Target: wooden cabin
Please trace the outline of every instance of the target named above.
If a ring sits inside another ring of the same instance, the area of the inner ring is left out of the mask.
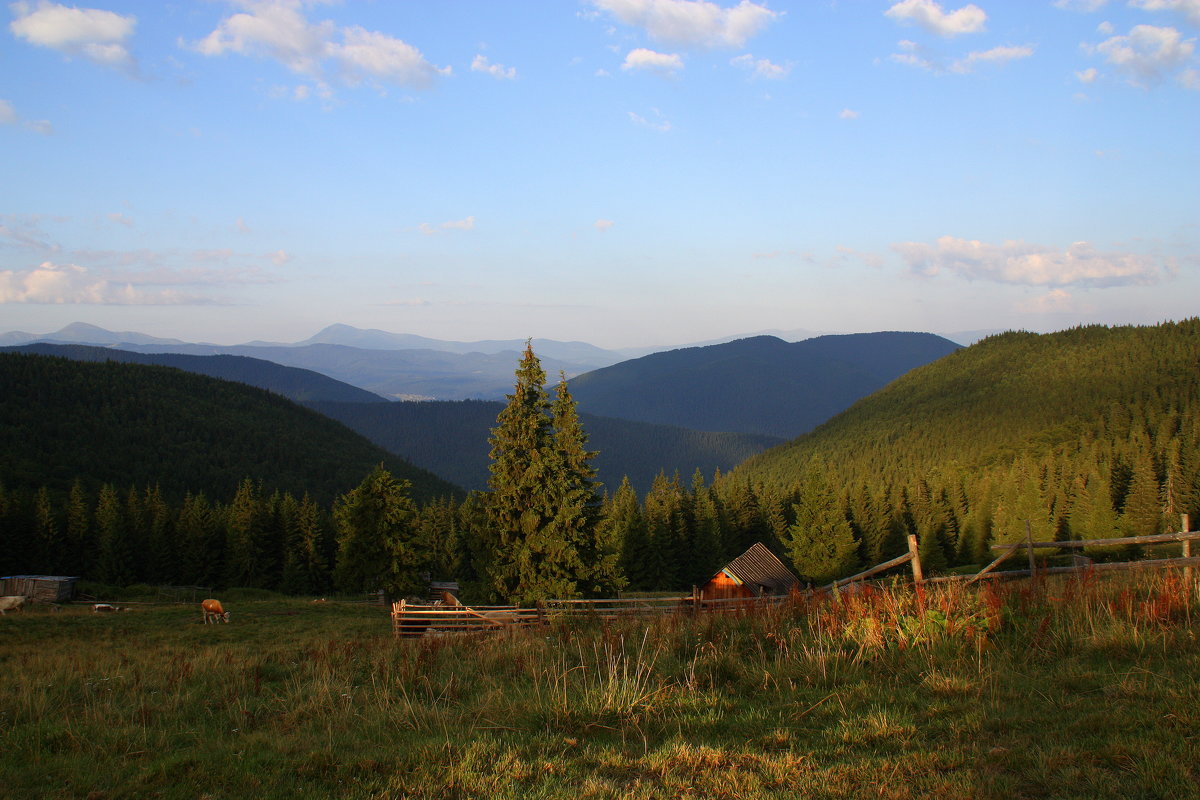
[[[700,590],[701,600],[710,600],[785,595],[798,588],[801,582],[782,561],[761,542],[754,545],[715,574]]]

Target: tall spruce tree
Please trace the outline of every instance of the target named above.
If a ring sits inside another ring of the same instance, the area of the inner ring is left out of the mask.
[[[554,526],[561,537],[576,549],[580,563],[578,588],[584,594],[595,597],[612,596],[626,585],[619,563],[620,543],[600,526],[601,499],[596,479],[596,471],[590,462],[599,453],[587,449],[588,438],[579,419],[576,403],[570,393],[565,374],[560,372],[560,379],[551,409],[554,446],[561,463],[557,490],[559,494]]]
[[[578,597],[583,568],[578,540],[570,533],[570,512],[563,509],[563,498],[568,495],[565,464],[556,444],[550,403],[545,387],[546,375],[529,342],[516,372],[516,384],[505,408],[499,414],[491,438],[489,491],[487,502],[489,528],[486,532],[485,563],[481,571],[488,597],[495,601],[525,604],[556,597]]]

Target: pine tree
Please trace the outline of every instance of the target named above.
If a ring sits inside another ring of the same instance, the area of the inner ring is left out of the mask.
[[[591,462],[598,453],[587,449],[588,438],[578,417],[576,402],[570,394],[565,374],[560,373],[560,380],[551,409],[554,446],[561,462],[558,488],[559,495],[554,525],[556,534],[575,547],[580,561],[579,588],[584,594],[596,597],[613,596],[626,584],[619,563],[619,541],[605,536],[599,524],[601,500],[596,479],[596,471]]]
[[[1075,539],[1106,539],[1117,538],[1122,535],[1119,527],[1120,519],[1111,502],[1111,490],[1107,482],[1094,466],[1088,474],[1076,476],[1072,508],[1068,517],[1071,536]],[[1113,552],[1119,548],[1109,547],[1086,547],[1084,553],[1093,557]]]
[[[697,469],[692,478],[692,520],[694,560],[691,582],[695,586],[703,585],[723,566],[722,555],[722,539],[718,507],[710,488],[706,487],[701,472]]]
[[[64,565],[66,575],[79,575],[83,567],[83,560],[94,547],[91,535],[91,512],[87,495],[80,480],[75,479],[68,495],[66,518],[66,538],[68,555]]]
[[[810,469],[802,485],[799,500],[794,506],[796,521],[788,530],[787,551],[798,573],[806,579],[819,585],[851,573],[857,565],[858,544],[854,538],[852,529],[834,491],[828,485],[820,469],[815,467]]]
[[[370,592],[382,589],[390,597],[425,594],[427,585],[424,569],[426,555],[417,547],[416,508],[409,494],[410,482],[395,479],[381,464],[367,476],[359,486],[337,499],[333,512],[338,534],[338,550],[336,574],[339,587],[345,592]]]
[[[94,572],[85,573],[89,578],[94,574],[96,581],[124,587],[133,581],[133,573],[130,565],[132,548],[127,533],[127,527],[119,498],[113,486],[106,484],[101,488],[97,501],[95,516],[97,535],[97,555]]]
[[[620,544],[620,554],[622,571],[630,587],[637,590],[651,589],[657,570],[648,567],[653,557],[640,504],[628,477],[625,476],[614,495],[606,502],[604,518],[601,524],[607,537]]]
[[[489,599],[526,605],[543,599],[577,597],[580,592],[579,582],[586,572],[580,549],[582,523],[577,511],[588,504],[582,500],[586,494],[577,471],[574,481],[567,479],[568,470],[556,441],[552,408],[545,389],[546,375],[529,342],[516,372],[516,384],[505,408],[500,413],[491,437],[489,493],[487,499],[489,526],[482,548],[485,555],[481,576]],[[574,443],[577,458],[585,452],[582,438]]]

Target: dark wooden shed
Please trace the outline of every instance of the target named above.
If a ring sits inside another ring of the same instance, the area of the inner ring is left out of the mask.
[[[755,544],[713,576],[700,590],[702,600],[757,597],[788,594],[799,586],[800,581],[782,561],[760,542]]]
[[[3,587],[3,596],[23,595],[32,598],[32,602],[47,603],[61,603],[68,602],[73,598],[75,585],[79,578],[75,577],[35,575],[19,575],[0,578],[0,583]]]

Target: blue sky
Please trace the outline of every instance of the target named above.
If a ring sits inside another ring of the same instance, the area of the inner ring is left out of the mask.
[[[614,347],[682,343],[769,329],[826,331],[1024,329],[1046,332],[1081,323],[1146,324],[1192,316],[1200,310],[1200,0],[767,1],[633,0],[478,0],[367,2],[108,2],[74,6],[27,0],[0,9],[0,329],[49,332],[72,322],[217,343],[299,340],[334,322],[449,339],[545,337]]]

